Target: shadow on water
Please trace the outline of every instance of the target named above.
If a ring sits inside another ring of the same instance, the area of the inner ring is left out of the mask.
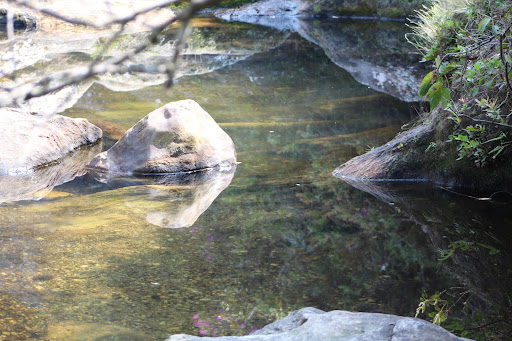
[[[450,312],[460,321],[451,324],[452,328],[466,329],[473,332],[469,336],[479,339],[492,337],[499,339],[505,339],[512,334],[512,322],[509,317],[512,312],[512,242],[512,233],[510,229],[512,218],[510,212],[512,197],[510,193],[500,192],[479,196],[466,194],[463,189],[458,191],[426,184],[391,182],[349,182],[352,186],[372,195],[414,221],[427,233],[432,244],[438,252],[440,261],[448,272],[459,284],[458,288],[447,288],[443,299],[447,299],[451,296],[455,303]]]

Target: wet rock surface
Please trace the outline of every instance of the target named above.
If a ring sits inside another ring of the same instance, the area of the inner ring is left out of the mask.
[[[172,335],[167,341],[219,340],[233,341],[254,340],[262,341],[266,340],[279,341],[345,340],[360,341],[403,341],[407,340],[426,341],[457,341],[468,340],[456,336],[438,326],[419,319],[374,313],[358,313],[343,311],[336,311],[326,312],[313,308],[303,308],[249,335],[237,337],[230,336],[213,338],[184,335]]]
[[[382,17],[403,18],[414,15],[416,10],[420,10],[423,4],[427,4],[426,0],[322,0],[293,0],[281,1],[263,0],[254,3],[250,3],[236,8],[221,10],[217,12],[223,15],[229,15],[236,20],[250,16],[272,16],[276,17],[295,16],[304,18],[325,17],[353,17],[376,18]]]
[[[229,169],[236,164],[236,153],[233,141],[217,124],[210,115],[195,102],[190,99],[170,103],[161,108],[154,111],[141,120],[133,127],[109,150],[96,156],[88,166],[95,170],[120,174],[147,173],[172,173],[196,171],[211,168]]]
[[[18,109],[2,108],[0,112],[0,175],[28,174],[41,167],[58,160],[79,147],[96,143],[102,136],[101,130],[84,119],[74,119],[60,115],[46,116]]]

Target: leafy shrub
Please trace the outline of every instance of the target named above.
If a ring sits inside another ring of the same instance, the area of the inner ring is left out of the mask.
[[[420,21],[411,25],[414,32],[407,37],[423,54],[423,61],[431,63],[432,71],[426,75],[421,84],[419,93],[420,99],[429,100],[431,111],[441,104],[447,117],[455,122],[453,130],[448,141],[456,143],[459,151],[459,159],[471,158],[477,166],[483,166],[495,160],[500,155],[504,155],[512,141],[512,125],[510,121],[512,114],[512,106],[509,98],[512,94],[512,0],[436,0],[431,8],[422,10],[418,14]]]

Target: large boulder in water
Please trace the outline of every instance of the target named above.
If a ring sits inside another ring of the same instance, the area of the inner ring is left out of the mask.
[[[97,155],[89,165],[90,168],[100,171],[120,174],[167,173],[189,172],[212,168],[231,168],[236,162],[236,153],[233,141],[218,125],[208,113],[204,110],[194,100],[183,100],[170,103],[150,113],[125,133],[121,139],[107,151]]]
[[[0,175],[16,175],[32,173],[36,169],[47,165],[60,159],[80,146],[93,144],[102,137],[102,131],[84,119],[72,118],[59,115],[47,116],[19,109],[9,108],[0,108]]]

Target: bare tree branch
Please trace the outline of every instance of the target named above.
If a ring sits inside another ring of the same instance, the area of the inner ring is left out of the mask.
[[[81,19],[68,17],[56,11],[51,10],[40,5],[40,3],[32,0],[10,0],[15,4],[22,7],[33,10],[39,13],[44,14],[68,23],[76,25],[80,25],[98,29],[102,29],[117,24],[125,24],[136,19],[138,16],[169,6],[173,4],[182,2],[182,0],[170,0],[164,1],[156,5],[140,10],[136,11],[132,14],[124,17],[115,18],[109,21],[98,23]]]
[[[100,52],[88,66],[66,72],[62,72],[49,75],[35,82],[8,87],[4,86],[0,95],[0,106],[16,106],[32,98],[43,96],[81,82],[92,77],[108,73],[157,73],[166,74],[168,78],[166,85],[171,86],[177,69],[181,52],[185,46],[186,41],[190,33],[190,20],[197,12],[206,7],[215,4],[219,0],[191,0],[188,6],[173,17],[171,17],[151,30],[142,43],[128,51],[118,56],[111,57],[103,61],[101,59],[110,46],[122,35],[127,24],[138,16],[161,8],[177,1],[173,0],[161,3],[150,8],[142,10],[122,19],[111,20],[107,25],[120,24],[120,28],[112,35]],[[170,25],[177,22],[181,23],[171,57],[167,63],[150,65],[124,65],[131,60],[137,55],[146,50],[156,43],[159,35]],[[84,21],[72,19],[53,13],[58,18],[74,24],[87,25],[94,28],[99,28],[99,25],[89,25]],[[35,8],[32,1],[20,0],[11,0],[28,8]]]

